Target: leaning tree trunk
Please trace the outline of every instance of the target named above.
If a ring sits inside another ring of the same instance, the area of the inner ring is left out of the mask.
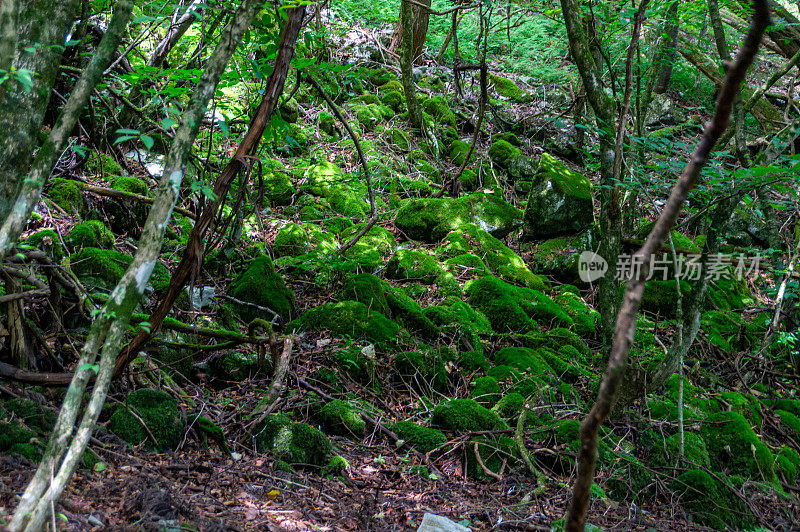
[[[729,70],[721,91],[714,117],[708,125],[695,151],[674,187],[660,216],[643,245],[631,259],[642,265],[641,272],[629,281],[617,321],[611,355],[594,406],[581,423],[580,435],[581,445],[577,461],[578,471],[566,519],[566,530],[570,532],[580,532],[584,529],[596,464],[598,448],[597,436],[600,426],[608,417],[617,399],[634,336],[637,315],[644,291],[644,287],[649,268],[648,260],[662,245],[675,223],[690,192],[699,179],[701,170],[706,163],[715,145],[729,124],[732,107],[748,69],[752,64],[765,30],[769,23],[769,11],[766,0],[754,0],[756,14],[751,27],[733,65]]]
[[[112,292],[108,301],[91,328],[80,357],[75,375],[66,393],[63,405],[39,466],[17,506],[9,527],[12,532],[41,530],[54,502],[58,499],[78,464],[103,406],[113,373],[115,361],[132,312],[145,289],[157,261],[165,232],[175,204],[177,200],[190,153],[208,104],[230,59],[255,15],[263,6],[265,0],[245,0],[220,40],[193,92],[193,98],[179,126],[165,163],[165,169],[156,197],[145,224],[133,262]],[[75,426],[86,386],[93,374],[93,366],[100,353],[95,384],[77,431]]]
[[[0,220],[5,219],[10,212],[30,166],[32,154],[37,146],[37,136],[41,128],[64,48],[64,43],[80,4],[79,0],[22,0],[18,2],[3,0],[0,14],[0,69],[5,63],[19,73],[0,85],[0,131],[4,132],[0,142]],[[13,58],[9,58],[13,48]]]

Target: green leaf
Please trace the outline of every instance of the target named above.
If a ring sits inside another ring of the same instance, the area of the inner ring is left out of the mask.
[[[164,129],[169,129],[173,127],[178,124],[178,121],[170,117],[166,117],[161,120],[161,124]]]
[[[126,135],[121,137],[120,137],[115,140],[114,145],[116,145],[123,142],[137,138],[138,138],[138,135]]]
[[[98,462],[94,465],[93,470],[96,472],[100,472],[104,471],[107,467],[107,464],[103,462]]]
[[[141,135],[141,138],[140,136],[142,142],[145,146],[148,151],[152,149],[154,145],[154,138],[148,135]]]
[[[137,135],[137,137],[140,133],[140,131],[136,129],[121,128],[123,129],[118,129],[114,132],[121,135]]]

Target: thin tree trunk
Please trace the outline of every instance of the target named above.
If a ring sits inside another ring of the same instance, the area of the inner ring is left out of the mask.
[[[689,193],[699,179],[701,170],[706,163],[711,152],[729,123],[732,106],[747,72],[755,57],[765,29],[769,23],[769,11],[765,0],[754,0],[756,15],[735,62],[729,71],[721,92],[714,117],[707,127],[695,151],[674,187],[660,216],[644,244],[631,259],[642,265],[641,272],[629,281],[617,321],[611,354],[595,405],[580,425],[581,446],[578,457],[578,475],[575,482],[566,520],[566,530],[570,532],[583,532],[590,498],[590,491],[594,476],[598,448],[597,437],[600,426],[607,418],[615,402],[622,382],[628,354],[633,340],[636,324],[636,318],[642,298],[649,265],[648,259],[660,248],[673,226]],[[566,19],[570,10],[563,9]],[[561,0],[563,5],[569,0]]]
[[[264,0],[246,0],[240,7],[212,56],[193,93],[193,99],[179,126],[166,160],[164,176],[160,182],[155,202],[146,221],[134,260],[113,291],[109,300],[92,326],[81,354],[75,375],[66,393],[63,405],[37,471],[27,487],[15,511],[9,527],[12,532],[41,530],[53,504],[61,494],[83,454],[104,402],[113,373],[115,361],[132,312],[145,289],[157,261],[165,231],[178,197],[188,158],[208,104],[230,59],[255,15],[264,4]],[[90,379],[99,352],[100,356],[94,388],[76,432],[75,426],[86,386]]]
[[[424,126],[422,112],[414,89],[413,70],[413,19],[411,3],[406,0],[401,0],[401,14],[402,39],[400,59],[401,67],[401,75],[405,98],[409,113],[410,123],[414,128],[422,130]]]
[[[678,8],[681,2],[674,0],[667,11],[667,20],[663,32],[665,35],[660,45],[660,49],[662,54],[662,60],[654,65],[657,70],[657,74],[653,92],[657,94],[664,94],[668,89],[671,79],[676,55],[676,47],[679,30],[678,17]]]
[[[207,232],[213,228],[221,202],[225,199],[232,181],[243,167],[249,155],[255,152],[280,98],[294,53],[296,40],[299,34],[305,8],[299,7],[288,10],[286,23],[282,31],[275,66],[267,81],[263,97],[247,133],[233,156],[217,179],[214,188],[216,199],[205,206],[189,237],[187,247],[177,268],[173,273],[166,293],[149,319],[151,325],[149,333],[142,330],[133,339],[116,362],[115,376],[119,376],[133,359],[137,356],[140,349],[159,329],[165,318],[179,296],[185,284],[202,264],[203,248],[203,240]]]

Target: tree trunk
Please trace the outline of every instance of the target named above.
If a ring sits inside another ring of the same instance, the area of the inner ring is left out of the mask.
[[[420,4],[425,4],[426,8],[414,4],[412,8],[413,18],[413,41],[412,52],[413,64],[418,64],[423,52],[429,23],[430,11],[432,0],[420,0]]]
[[[667,12],[667,19],[664,25],[663,32],[665,34],[659,41],[659,51],[661,55],[661,59],[653,65],[658,72],[653,90],[654,94],[664,94],[668,89],[672,74],[675,60],[677,55],[676,48],[679,30],[678,17],[678,13],[679,1],[673,1]]]
[[[413,35],[412,12],[411,3],[406,0],[401,0],[401,8],[400,17],[402,29],[402,39],[400,59],[402,83],[411,125],[417,129],[423,130],[423,121],[422,112],[414,90],[413,69]]]

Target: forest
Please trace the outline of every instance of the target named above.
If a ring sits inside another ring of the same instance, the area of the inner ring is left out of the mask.
[[[0,5],[0,408],[0,531],[291,531],[671,530],[800,531],[800,2],[761,0],[1,0]]]

